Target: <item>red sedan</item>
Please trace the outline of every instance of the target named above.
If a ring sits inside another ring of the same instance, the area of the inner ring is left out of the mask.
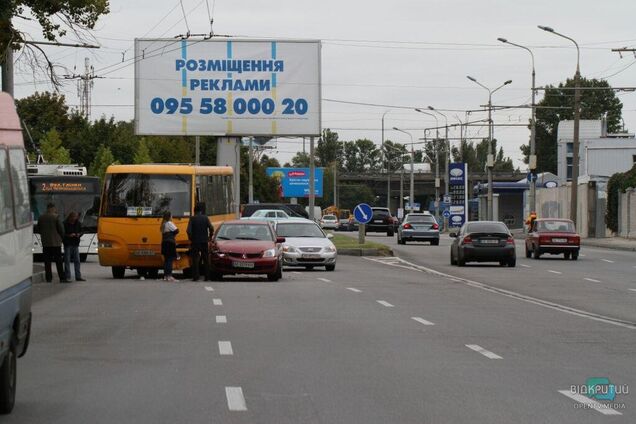
[[[285,242],[285,238],[277,237],[269,221],[245,220],[235,220],[222,223],[218,229],[211,243],[210,255],[212,272],[212,278],[216,280],[222,279],[223,275],[244,274],[265,274],[270,281],[278,281],[282,276],[282,252],[281,243]]]
[[[526,238],[525,247],[526,258],[533,256],[537,260],[543,253],[554,254],[563,254],[565,259],[577,260],[579,255],[580,245],[580,237],[576,232],[575,226],[571,220],[565,219],[559,219],[546,218],[535,220],[529,233]]]

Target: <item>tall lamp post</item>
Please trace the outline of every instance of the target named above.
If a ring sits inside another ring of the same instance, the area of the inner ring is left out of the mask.
[[[577,50],[577,62],[574,80],[575,85],[574,96],[574,114],[573,137],[573,153],[572,162],[571,193],[570,216],[576,227],[578,215],[578,190],[579,164],[579,151],[580,147],[579,140],[580,110],[581,97],[580,82],[580,50],[577,42],[573,39],[567,36],[557,32],[552,27],[542,26],[538,26],[538,28],[570,41],[574,44]]]
[[[536,146],[536,84],[535,61],[533,51],[525,46],[511,42],[504,38],[497,38],[500,42],[514,46],[525,50],[530,53],[532,66],[532,85],[531,122],[530,145],[529,167],[529,171],[531,175],[530,182],[530,196],[529,203],[530,211],[536,211],[536,183],[532,177],[537,167]]]
[[[389,109],[383,113],[382,117],[382,121],[381,134],[382,140],[381,144],[385,151],[385,158],[387,173],[387,198],[386,207],[390,210],[391,183],[390,164],[389,158],[385,144],[384,131],[384,123],[385,117],[390,111]]]
[[[410,211],[412,212],[414,208],[414,151],[414,147],[412,134],[406,131],[400,129],[396,127],[393,127],[393,130],[406,134],[410,137],[411,141],[411,149],[410,184],[410,190],[409,199]]]
[[[444,141],[445,149],[445,156],[444,160],[445,164],[445,193],[448,197],[449,191],[449,173],[450,153],[450,143],[448,137],[448,121],[447,116],[442,113],[431,106],[428,106],[428,109],[435,112],[445,118],[445,143]],[[448,219],[444,217],[444,230],[448,229]]]
[[[488,102],[488,110],[489,134],[488,138],[489,142],[488,148],[487,169],[488,188],[487,203],[487,216],[488,220],[493,220],[493,190],[492,169],[494,165],[493,138],[492,104],[492,94],[512,82],[512,80],[508,80],[498,87],[493,90],[490,89],[471,76],[467,76],[468,79],[477,84],[488,91],[489,95]]]
[[[434,146],[435,150],[435,215],[438,223],[439,221],[439,204],[440,200],[439,193],[440,186],[439,163],[439,152],[437,143],[439,139],[439,130],[440,129],[436,128],[436,138]],[[436,120],[436,127],[439,127],[439,124],[437,116],[431,113],[426,112],[416,107],[415,111],[432,117]],[[426,143],[426,134],[427,128],[424,131],[424,139]]]

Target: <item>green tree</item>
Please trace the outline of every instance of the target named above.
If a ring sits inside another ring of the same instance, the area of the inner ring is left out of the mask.
[[[117,163],[111,151],[107,146],[101,145],[98,149],[94,161],[90,164],[89,171],[90,175],[97,176],[103,181],[106,169],[109,165]]]
[[[471,142],[461,141],[461,154],[459,149],[455,147],[452,148],[452,155],[455,161],[467,163],[469,171],[484,172],[487,160],[489,144],[488,139],[484,139],[475,145]],[[493,149],[496,153],[493,171],[514,171],[513,163],[511,158],[504,156],[504,152],[501,146],[497,151],[497,140],[493,138]]]
[[[318,160],[317,166],[321,166],[326,167],[335,161],[338,160],[342,153],[342,145],[338,140],[338,134],[328,129],[324,129],[322,135],[322,136],[319,140],[315,149],[315,155]]]
[[[383,164],[379,167],[386,169],[387,158],[391,172],[393,172],[398,169],[401,169],[402,165],[410,161],[409,154],[410,154],[405,145],[386,140],[383,147],[384,156],[380,163]]]
[[[381,159],[380,151],[372,141],[367,139],[359,139],[354,141],[344,143],[342,150],[342,155],[343,159],[340,162],[340,167],[344,169],[348,172],[359,173],[379,170]]]
[[[607,206],[605,220],[607,227],[614,232],[618,232],[618,200],[620,193],[624,193],[627,188],[636,187],[636,165],[629,171],[622,173],[616,173],[610,177],[607,186],[607,192],[608,196],[607,201]]]
[[[152,161],[148,147],[144,138],[141,138],[138,143],[133,159],[133,164],[138,164],[151,163]]]
[[[62,141],[59,134],[56,129],[50,129],[41,140],[41,149],[43,157],[48,163],[57,164],[71,164],[71,157],[69,151],[62,146]]]
[[[548,86],[544,93],[544,97],[538,104],[536,115],[536,136],[537,172],[551,172],[557,174],[557,128],[560,121],[573,119],[574,91],[574,79],[568,79],[565,84],[561,83],[558,87]],[[581,78],[580,86],[584,88],[581,92],[581,119],[600,119],[607,114],[607,128],[609,132],[617,132],[620,128],[622,104],[607,81],[602,80]],[[527,164],[530,150],[528,145],[522,145],[521,149],[524,155],[524,160]]]
[[[291,161],[291,164],[285,164],[294,167],[309,167],[310,161],[310,159],[309,154],[301,152],[297,152]]]
[[[68,107],[66,104],[64,95],[47,92],[41,93],[37,92],[27,97],[16,100],[16,106],[18,114],[26,127],[34,142],[37,146],[41,146],[41,141],[50,130],[56,130],[60,135],[64,134],[68,124]]]

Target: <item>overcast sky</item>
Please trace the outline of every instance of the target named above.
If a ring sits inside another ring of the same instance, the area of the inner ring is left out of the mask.
[[[571,43],[538,29],[536,25],[546,25],[577,40],[581,47],[581,72],[584,77],[605,78],[614,86],[636,86],[635,57],[628,53],[621,59],[611,48],[636,46],[634,23],[636,4],[635,0],[609,0],[605,2],[582,0],[514,0],[396,0],[392,1],[360,0],[278,0],[274,1],[238,0],[208,0],[213,13],[215,33],[236,36],[322,39],[322,98],[376,104],[457,110],[475,109],[487,102],[487,91],[466,79],[469,74],[487,86],[494,88],[510,78],[514,82],[494,94],[493,104],[514,105],[530,103],[530,55],[523,50],[502,45],[496,38],[501,37],[533,48],[536,58],[537,86],[560,83],[575,73],[576,51]],[[133,67],[131,61],[120,62],[133,56],[133,38],[138,37],[172,37],[187,31],[180,4],[174,0],[111,0],[111,13],[100,20],[94,33],[102,48],[95,50],[54,47],[45,49],[55,61],[81,73],[85,57],[89,57],[97,75],[105,74],[103,79],[96,79],[92,98],[94,118],[104,115],[126,120],[133,119]],[[435,126],[434,119],[407,109],[353,105],[323,101],[323,128],[332,128],[345,140],[368,138],[380,144],[381,115],[388,110],[385,126],[404,128],[418,138],[423,137],[423,128]],[[523,168],[519,146],[528,142],[529,132],[526,127],[497,127],[494,135],[517,166]],[[205,0],[182,0],[191,33],[206,33],[210,31]],[[22,65],[16,72],[16,98],[51,88],[39,77],[35,80]],[[636,127],[636,93],[619,93],[626,127],[632,132]],[[529,109],[513,109],[495,113],[495,124],[527,123]],[[282,163],[302,148],[302,140],[278,139],[276,156]],[[69,104],[76,105],[78,101],[75,82],[62,87]],[[409,142],[407,135],[388,130],[385,137],[398,142]],[[35,22],[15,22],[39,40]],[[465,120],[464,112],[444,111],[450,122],[456,123],[455,114]],[[486,136],[486,127],[470,129],[469,136]],[[474,113],[470,118],[484,118],[484,113]],[[459,134],[452,130],[450,138]]]

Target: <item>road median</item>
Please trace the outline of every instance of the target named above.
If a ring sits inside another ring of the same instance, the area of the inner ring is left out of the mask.
[[[361,245],[358,242],[357,237],[355,238],[347,235],[339,234],[334,234],[332,241],[336,247],[339,255],[354,256],[393,256],[393,252],[390,247],[380,243],[368,241]]]

